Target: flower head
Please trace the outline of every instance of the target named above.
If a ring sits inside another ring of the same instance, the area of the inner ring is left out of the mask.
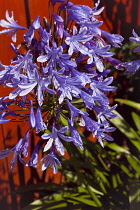
[[[85,5],[75,5],[69,1],[61,0],[49,0],[49,5],[54,13],[49,15],[49,21],[44,17],[44,26],[40,20],[40,16],[37,16],[24,34],[22,45],[24,45],[26,52],[21,53],[21,50],[13,44],[10,45],[15,54],[9,65],[0,64],[0,84],[13,89],[9,95],[0,98],[0,124],[10,121],[10,115],[17,120],[28,120],[29,129],[24,138],[21,138],[17,144],[10,150],[4,150],[0,152],[0,158],[6,158],[9,154],[14,153],[11,163],[11,168],[13,169],[18,158],[23,165],[36,167],[38,160],[38,154],[40,146],[44,145],[44,152],[49,154],[41,160],[43,161],[42,171],[51,166],[55,174],[58,170],[57,165],[62,165],[57,158],[57,152],[64,156],[66,144],[73,144],[83,150],[83,145],[82,138],[78,132],[77,126],[83,126],[96,137],[103,147],[103,140],[113,140],[108,134],[108,132],[114,132],[114,128],[110,127],[107,118],[111,119],[117,116],[112,112],[116,107],[109,108],[109,100],[106,93],[113,91],[117,88],[109,85],[113,82],[113,77],[108,76],[111,70],[105,68],[108,61],[117,68],[126,67],[128,73],[140,67],[139,60],[129,63],[124,63],[112,57],[114,53],[110,52],[111,45],[119,48],[123,40],[122,36],[106,32],[100,29],[102,21],[98,20],[98,15],[103,11],[103,7],[98,9],[100,0],[95,5],[95,7],[91,8]],[[16,41],[16,34],[17,30],[22,30],[27,28],[18,25],[12,15],[10,18],[8,12],[6,12],[7,21],[1,19],[0,25],[8,29],[0,31],[0,34],[7,33],[12,35],[13,41]],[[23,157],[28,155],[29,139],[29,133],[35,131],[41,138],[36,145],[28,162],[24,161]],[[13,104],[29,112],[25,114],[11,109]],[[129,40],[139,43],[139,36],[133,31],[134,37]],[[56,14],[55,8],[56,3],[61,3]],[[89,115],[93,113],[93,118]],[[106,39],[110,44],[106,43]]]

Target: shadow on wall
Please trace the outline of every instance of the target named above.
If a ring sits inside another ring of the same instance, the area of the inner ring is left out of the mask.
[[[105,10],[101,15],[103,19],[105,24],[106,24],[107,30],[113,33],[121,34],[125,39],[125,41],[126,41],[130,40],[128,39],[132,34],[132,29],[135,29],[136,33],[140,34],[140,12],[139,14],[140,8],[140,1],[138,0],[101,0],[101,4],[100,5],[105,7]]]

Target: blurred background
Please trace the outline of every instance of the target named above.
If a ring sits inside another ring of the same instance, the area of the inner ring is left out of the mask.
[[[107,210],[111,209],[115,210],[124,209],[140,209],[140,184],[139,180],[140,170],[139,160],[140,138],[140,116],[140,109],[138,105],[140,102],[140,72],[138,71],[134,76],[124,75],[124,72],[120,72],[110,67],[114,78],[114,84],[119,88],[114,92],[109,94],[110,101],[111,105],[119,104],[117,111],[123,116],[117,121],[111,121],[118,129],[113,133],[114,143],[106,143],[104,150],[91,138],[90,133],[83,133],[83,139],[85,146],[85,151],[81,153],[74,148],[70,150],[67,148],[69,155],[61,159],[63,167],[56,175],[52,175],[51,168],[41,173],[41,166],[39,163],[37,169],[24,167],[22,164],[18,163],[14,170],[10,172],[9,165],[11,157],[0,161],[0,209],[8,210],[31,209],[82,209],[86,210],[91,209],[103,209]],[[118,49],[111,49],[115,52],[116,57],[124,61],[139,59],[139,55],[132,53],[132,49],[136,46],[130,42],[129,38],[132,34],[132,28],[140,35],[140,0],[101,0],[100,6],[106,7],[99,18],[104,21],[102,29],[112,33],[121,34],[124,38],[123,47]],[[15,20],[18,20],[18,24],[24,26],[29,26],[31,22],[38,14],[41,18],[48,16],[48,0],[0,0],[0,19],[5,19],[5,11],[14,12]],[[7,123],[0,126],[0,150],[10,148],[15,145],[20,137],[24,135],[28,127],[28,122],[20,122],[18,123]],[[0,61],[7,66],[14,55],[10,47],[11,37],[0,35]],[[83,4],[92,7],[98,1],[88,0],[70,0],[75,4]],[[32,135],[31,150],[33,150],[35,144],[40,137]],[[9,89],[0,87],[0,97],[9,93]],[[23,42],[22,33],[18,32],[17,37],[17,43]],[[75,165],[75,160],[79,160],[79,166]],[[37,202],[30,206],[29,204],[37,199]],[[129,105],[128,100],[134,101]],[[127,99],[123,102],[121,99]],[[42,154],[40,150],[40,159]]]

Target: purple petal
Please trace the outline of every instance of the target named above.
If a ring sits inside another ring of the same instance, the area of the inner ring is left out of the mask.
[[[35,119],[34,110],[32,106],[32,101],[30,99],[30,115],[29,120],[31,128],[34,128],[36,123]]]
[[[38,57],[37,60],[39,62],[46,62],[48,58],[48,56],[46,55],[42,55]]]
[[[40,28],[40,16],[37,16],[35,20],[33,21],[32,25],[34,28],[36,30]]]
[[[58,136],[62,139],[67,142],[72,142],[73,140],[73,138],[68,136],[66,136],[62,134],[58,133]]]
[[[2,124],[10,121],[12,119],[8,119],[2,118],[0,120],[0,124]]]
[[[58,15],[54,13],[52,13],[52,15],[57,23],[62,23],[64,21],[61,16]]]
[[[12,153],[12,151],[10,150],[1,150],[0,153],[0,159],[6,158],[6,157]]]
[[[39,152],[40,140],[36,145],[33,151],[30,159],[29,160],[28,165],[34,167],[36,167],[36,165],[38,162],[38,150]]]
[[[54,140],[52,139],[54,138],[50,138],[44,148],[43,152],[45,152],[51,148],[49,147],[51,147]]]

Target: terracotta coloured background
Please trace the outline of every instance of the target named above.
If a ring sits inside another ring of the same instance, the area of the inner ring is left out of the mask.
[[[25,196],[21,197],[15,197],[15,195],[10,196],[8,193],[19,186],[23,186],[28,184],[50,180],[56,182],[60,182],[61,178],[60,172],[55,176],[52,175],[49,170],[42,173],[41,170],[41,165],[38,165],[37,170],[30,168],[26,168],[19,164],[17,166],[12,172],[9,169],[9,164],[10,158],[4,160],[0,160],[0,205],[4,210],[9,209],[16,209],[17,203],[21,207],[23,202],[25,206],[26,201]],[[140,0],[101,0],[101,6],[105,6],[105,10],[101,16],[100,19],[104,20],[104,29],[111,32],[120,34],[125,37],[126,42],[131,34],[133,28],[135,28],[136,32],[140,34],[140,11]],[[14,13],[15,20],[18,20],[18,24],[23,26],[27,26],[32,19],[33,21],[38,14],[41,18],[47,15],[48,0],[0,0],[0,19],[5,19],[5,11],[8,10],[9,12],[13,11]],[[25,135],[28,128],[28,122],[22,122],[17,124],[11,123],[7,123],[3,125],[0,125],[0,149],[10,148],[11,146],[15,145],[20,137]],[[12,51],[9,45],[12,38],[1,34],[0,39],[0,61],[4,64],[8,64],[13,55]],[[94,5],[92,0],[70,0],[76,4],[83,4],[88,5],[92,7]],[[0,88],[0,97],[5,95],[9,93],[9,90],[5,88]],[[34,142],[34,135],[31,138],[31,148],[33,148],[35,143],[39,137],[36,137]],[[18,32],[19,36],[17,40],[18,44],[22,39],[22,33]],[[26,194],[27,197],[31,195]],[[31,199],[32,202],[32,196]]]

